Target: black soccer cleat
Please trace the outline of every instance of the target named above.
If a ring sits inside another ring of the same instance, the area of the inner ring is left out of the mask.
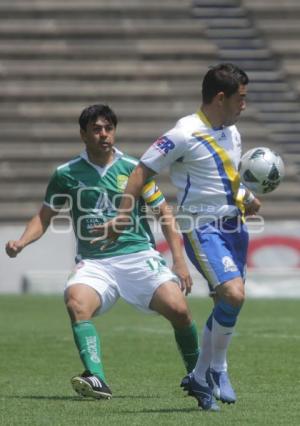
[[[75,376],[71,379],[71,383],[74,390],[80,395],[84,397],[91,397],[97,399],[111,399],[112,393],[110,389],[102,379],[97,376],[92,374],[88,371],[86,371],[81,375]]]

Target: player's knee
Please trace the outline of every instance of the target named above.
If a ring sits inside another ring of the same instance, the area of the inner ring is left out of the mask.
[[[218,300],[224,300],[232,306],[239,308],[241,308],[244,302],[245,298],[245,287],[243,281],[240,277],[237,277],[216,287],[217,297],[218,295]]]
[[[72,295],[68,295],[65,301],[66,307],[68,311],[70,316],[73,321],[86,320],[91,318],[91,315],[87,307],[83,301],[79,298],[74,295],[70,294]]]
[[[230,283],[223,285],[225,286],[220,286],[220,289],[219,300],[224,300],[231,305],[235,307],[241,307],[243,304],[245,299],[245,295],[244,284],[240,281],[235,281],[234,283]]]
[[[243,289],[232,289],[232,290],[227,296],[227,302],[231,305],[238,308],[241,308],[244,302],[245,298],[245,294]]]
[[[171,308],[170,314],[170,318],[169,318],[172,324],[177,327],[185,327],[191,324],[192,320],[191,314],[190,313],[186,304],[174,304]]]

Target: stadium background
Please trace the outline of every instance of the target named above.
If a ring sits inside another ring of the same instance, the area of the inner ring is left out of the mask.
[[[146,147],[181,116],[197,110],[200,103],[200,82],[209,65],[222,61],[232,61],[245,68],[251,79],[248,106],[239,123],[245,151],[253,147],[265,145],[281,153],[286,164],[286,179],[275,192],[264,197],[261,213],[265,221],[264,232],[257,234],[253,233],[249,258],[249,282],[247,286],[250,296],[283,296],[294,297],[300,295],[300,193],[299,189],[300,149],[300,70],[299,27],[300,7],[298,0],[265,0],[263,5],[260,0],[151,0],[64,0],[3,0],[0,4],[0,71],[2,83],[0,90],[2,101],[0,107],[1,134],[0,157],[0,239],[2,247],[8,239],[18,237],[27,221],[36,211],[42,201],[46,184],[54,168],[83,150],[78,133],[77,119],[82,108],[91,103],[106,102],[116,111],[120,120],[117,136],[118,147],[131,155],[140,156]],[[12,261],[2,253],[0,260],[0,292],[17,293],[24,290],[44,293],[60,291],[73,262],[73,243],[71,231],[57,225],[55,233],[48,232],[45,237]],[[175,202],[175,194],[166,172],[158,181],[171,204]],[[204,286],[199,285],[196,277],[195,294],[203,294]],[[158,234],[159,246],[164,250],[163,242]]]

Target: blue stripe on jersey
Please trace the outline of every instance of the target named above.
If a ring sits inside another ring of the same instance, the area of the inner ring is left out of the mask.
[[[218,171],[222,181],[226,195],[226,197],[228,205],[234,205],[236,204],[233,196],[233,190],[231,185],[231,181],[226,172],[224,166],[224,164],[221,158],[214,148],[209,142],[197,135],[195,135],[196,139],[204,144],[204,146],[208,149],[211,154],[213,154],[213,158],[217,166]]]
[[[180,204],[180,206],[181,208],[188,194],[188,192],[190,188],[191,184],[190,180],[190,176],[188,172],[187,175],[187,181],[184,193],[182,200]]]

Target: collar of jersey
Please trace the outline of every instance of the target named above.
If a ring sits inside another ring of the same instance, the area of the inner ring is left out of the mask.
[[[213,128],[212,124],[210,122],[204,113],[200,110],[195,114],[197,114],[201,121],[207,126],[211,128],[216,131],[218,130],[222,130],[223,128],[223,126],[222,126],[219,128]]]
[[[95,168],[102,178],[110,168],[111,167],[114,165],[117,160],[123,156],[123,153],[115,147],[114,148],[114,158],[112,162],[107,165],[103,167],[102,167],[91,162],[85,149],[80,155],[81,158],[83,159],[94,168]]]

